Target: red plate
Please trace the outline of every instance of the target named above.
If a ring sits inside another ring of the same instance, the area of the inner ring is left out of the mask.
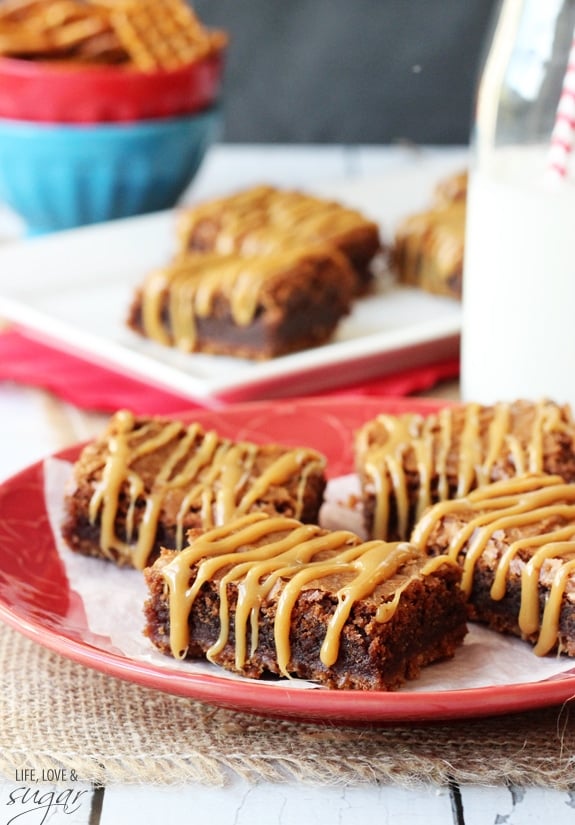
[[[52,538],[44,503],[42,463],[35,464],[0,486],[0,618],[35,641],[56,652],[105,673],[149,687],[238,710],[291,719],[334,721],[355,724],[457,719],[514,712],[561,703],[575,696],[575,675],[567,675],[541,682],[452,691],[402,692],[397,693],[325,690],[303,690],[278,683],[246,682],[161,668],[108,651],[102,641],[92,636],[83,619],[77,595],[69,589],[66,576]],[[225,436],[263,441],[279,441],[287,445],[306,444],[324,452],[329,460],[329,474],[332,478],[352,471],[351,432],[378,412],[432,412],[440,406],[437,401],[341,398],[274,403],[263,402],[234,406],[221,411],[200,411],[194,418]],[[58,455],[73,460],[81,448],[77,446]]]

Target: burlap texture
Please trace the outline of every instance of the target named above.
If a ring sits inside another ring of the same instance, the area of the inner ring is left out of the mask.
[[[355,728],[281,721],[237,713],[143,688],[102,674],[62,658],[8,628],[0,627],[0,774],[11,781],[17,768],[64,768],[75,771],[80,780],[102,783],[179,784],[194,782],[220,786],[237,774],[251,782],[295,780],[312,784],[345,784],[394,783],[408,788],[423,784],[445,785],[451,782],[491,785],[507,783],[564,790],[575,787],[575,723],[569,706],[491,719],[444,724]]]

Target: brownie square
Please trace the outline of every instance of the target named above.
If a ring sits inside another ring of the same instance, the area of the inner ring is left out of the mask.
[[[575,486],[557,476],[533,474],[503,480],[476,490],[464,498],[436,504],[422,518],[413,530],[412,541],[430,556],[447,554],[462,566],[462,588],[468,600],[468,618],[487,624],[493,630],[517,636],[531,643],[538,656],[557,652],[575,656]]]
[[[299,191],[261,185],[182,209],[178,219],[178,233],[181,249],[224,254],[235,253],[243,255],[263,254],[300,245],[327,244],[340,251],[348,260],[355,275],[355,292],[362,295],[369,287],[373,279],[372,262],[382,248],[379,226],[360,212],[331,199],[322,198]]]
[[[209,529],[245,513],[258,511],[295,517],[312,522],[317,521],[326,483],[324,456],[306,447],[290,448],[275,444],[259,444],[222,438],[213,430],[206,431],[197,424],[156,417],[138,417],[127,411],[120,411],[111,419],[105,433],[84,448],[74,467],[74,487],[66,496],[62,534],[72,550],[141,569],[158,555],[161,547],[179,549],[185,544],[187,530],[194,528]]]
[[[147,636],[160,651],[178,658],[206,658],[224,668],[254,679],[272,676],[297,677],[316,681],[329,689],[392,690],[418,675],[426,664],[453,656],[466,633],[465,605],[459,585],[460,566],[446,558],[430,560],[414,546],[406,543],[364,542],[348,531],[330,531],[283,517],[266,516],[260,513],[241,518],[217,530],[190,534],[190,544],[179,553],[165,552],[144,572],[150,593],[145,606]]]
[[[136,291],[126,323],[133,331],[158,343],[185,351],[230,355],[258,360],[267,359],[323,344],[330,340],[340,320],[350,311],[355,281],[350,265],[342,254],[328,247],[317,245],[287,249],[267,254],[241,256],[237,254],[188,254],[164,268],[151,272]]]
[[[368,421],[355,435],[355,461],[361,484],[365,523],[368,535],[378,538],[408,538],[414,524],[428,506],[438,501],[463,496],[476,488],[495,481],[529,472],[542,472],[559,475],[567,481],[575,481],[575,426],[569,408],[544,400],[537,402],[519,400],[512,403],[499,403],[494,405],[464,404],[448,407],[428,416],[409,414],[398,416],[382,414]]]

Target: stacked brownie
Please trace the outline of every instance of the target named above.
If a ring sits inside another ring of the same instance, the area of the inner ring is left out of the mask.
[[[537,654],[560,652],[575,656],[575,423],[568,408],[547,401],[489,405],[468,404],[444,409],[432,416],[379,416],[365,425],[356,436],[357,469],[361,479],[366,529],[374,538],[406,537],[430,557],[447,555],[462,566],[462,589],[466,597],[469,618],[533,643]]]
[[[139,334],[167,346],[174,346],[186,351],[233,355],[253,359],[265,359],[327,343],[357,296],[366,292],[373,277],[371,263],[381,248],[379,227],[357,211],[335,202],[298,192],[262,186],[181,210],[177,230],[179,250],[174,261],[150,274],[137,289],[126,323]]]
[[[83,450],[74,468],[74,488],[67,494],[63,535],[72,550],[144,570],[148,586],[146,634],[162,652],[178,657],[206,657],[226,668],[256,678],[273,675],[310,678],[327,687],[390,690],[417,676],[424,665],[451,656],[466,634],[465,606],[459,586],[460,566],[449,558],[429,559],[419,548],[405,542],[363,542],[350,531],[328,531],[317,525],[325,486],[325,457],[310,449],[230,441],[195,424],[155,417],[147,419],[122,410],[113,416],[106,431]]]
[[[180,211],[177,230],[181,249],[204,252],[235,253],[242,255],[266,255],[271,252],[299,246],[328,245],[342,253],[349,262],[356,279],[355,292],[361,294],[367,290],[373,277],[371,266],[374,256],[380,251],[381,243],[378,226],[358,211],[331,200],[309,195],[303,192],[261,185]]]
[[[64,535],[73,550],[144,570],[148,591],[145,633],[160,651],[176,658],[202,658],[250,678],[301,677],[330,688],[392,690],[418,675],[422,667],[453,655],[465,637],[468,618],[529,641],[538,655],[559,652],[575,656],[575,424],[568,408],[548,401],[471,405],[449,406],[432,415],[377,415],[356,432],[355,451],[369,541],[346,530],[326,530],[318,524],[326,481],[326,459],[315,450],[229,440],[196,424],[118,412],[103,435],[84,449],[75,467],[75,488],[67,495]]]

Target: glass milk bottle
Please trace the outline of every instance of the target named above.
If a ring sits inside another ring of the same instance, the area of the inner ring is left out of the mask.
[[[491,403],[522,398],[534,400],[544,397],[575,407],[575,157],[575,50],[574,46],[575,0],[505,0],[497,11],[478,89],[470,168],[464,269],[461,383],[463,400]]]

